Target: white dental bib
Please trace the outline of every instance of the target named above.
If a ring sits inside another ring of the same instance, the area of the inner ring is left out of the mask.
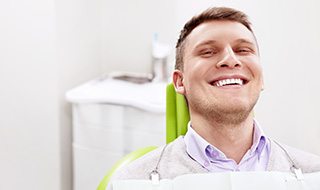
[[[239,190],[320,190],[320,172],[301,174],[303,173],[291,173],[277,172],[271,171],[273,172],[228,172],[216,173],[194,174],[188,174],[179,176],[173,179],[151,180],[121,180],[113,182],[113,190],[198,190]]]

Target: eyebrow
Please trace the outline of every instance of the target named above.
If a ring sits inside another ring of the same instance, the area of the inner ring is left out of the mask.
[[[253,45],[255,45],[255,43],[249,40],[245,39],[239,39],[234,42],[236,43],[243,43]]]
[[[218,42],[215,40],[207,40],[205,41],[204,41],[196,45],[193,49],[195,50],[202,46],[207,45],[212,45]]]
[[[193,49],[197,49],[202,46],[207,45],[212,45],[218,42],[215,40],[207,40],[205,41],[204,41],[196,45]],[[255,45],[255,43],[249,40],[241,38],[242,39],[238,39],[233,42],[238,44],[241,43],[243,43],[253,45]]]

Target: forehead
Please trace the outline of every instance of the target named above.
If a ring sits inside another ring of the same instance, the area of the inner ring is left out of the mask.
[[[230,43],[243,40],[250,42],[256,45],[257,46],[255,38],[252,32],[248,29],[242,24],[238,22],[230,21],[210,21],[201,24],[194,29],[188,36],[186,40],[187,43],[186,43],[188,47],[192,49],[198,45],[210,40],[215,41],[222,43]]]

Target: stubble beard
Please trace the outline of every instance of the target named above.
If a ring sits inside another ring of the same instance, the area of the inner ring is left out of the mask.
[[[190,108],[195,112],[199,114],[203,117],[208,121],[212,121],[222,126],[227,125],[237,125],[242,123],[248,118],[254,107],[258,99],[258,97],[249,104],[245,105],[237,104],[236,102],[228,104],[225,103],[211,102],[207,99],[203,100],[202,98],[198,97],[194,97],[190,96],[192,97],[188,97],[188,103]]]

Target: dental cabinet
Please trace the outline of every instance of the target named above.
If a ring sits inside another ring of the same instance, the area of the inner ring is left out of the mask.
[[[126,81],[117,80],[110,78],[94,79],[67,92],[66,97],[68,101],[72,103],[73,139],[72,145],[73,155],[73,182],[74,190],[82,190],[95,189],[108,170],[111,169],[112,165],[126,154],[142,147],[154,145],[159,146],[165,144],[165,83],[148,83],[138,84]]]

